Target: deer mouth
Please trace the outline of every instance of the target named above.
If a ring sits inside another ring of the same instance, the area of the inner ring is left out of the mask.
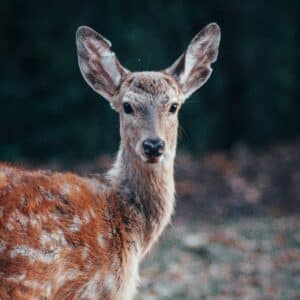
[[[165,147],[165,142],[161,138],[155,137],[156,138],[147,137],[147,138],[143,140],[141,147],[142,147],[142,154],[144,157],[146,162],[149,163],[158,163],[163,155]]]
[[[158,163],[161,161],[161,156],[157,157],[147,157],[145,162],[149,164],[153,164]]]

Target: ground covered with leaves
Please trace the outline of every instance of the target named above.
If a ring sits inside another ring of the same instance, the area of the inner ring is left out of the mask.
[[[183,221],[178,220],[168,229],[154,251],[143,264],[141,272],[141,285],[139,291],[139,300],[170,299],[218,299],[222,300],[245,299],[265,300],[270,299],[300,299],[300,218],[290,216],[277,218],[273,217],[232,218],[219,222],[202,222],[196,219]]]

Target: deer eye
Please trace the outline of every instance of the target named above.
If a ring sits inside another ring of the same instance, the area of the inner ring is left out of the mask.
[[[178,105],[177,103],[173,103],[170,107],[169,112],[174,113],[177,111]]]
[[[133,114],[133,110],[131,106],[128,102],[124,102],[123,105],[124,112],[127,114]]]

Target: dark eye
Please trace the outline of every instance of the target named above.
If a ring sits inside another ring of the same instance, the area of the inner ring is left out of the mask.
[[[123,104],[124,112],[127,114],[133,114],[133,110],[131,106],[128,102],[124,102]]]
[[[173,103],[170,107],[170,110],[168,110],[172,113],[175,113],[177,111],[178,105],[177,103]]]

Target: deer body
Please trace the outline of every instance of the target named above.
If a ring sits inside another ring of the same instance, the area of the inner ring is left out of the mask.
[[[153,181],[153,192],[149,195],[150,186],[143,188],[144,180],[140,180],[141,174],[131,174],[137,180],[131,179],[132,187],[124,182],[122,173],[111,175],[102,182],[94,178],[83,178],[73,174],[53,173],[42,171],[27,171],[3,165],[0,169],[0,267],[0,299],[49,299],[130,299],[134,293],[138,276],[138,264],[169,220],[173,208],[172,182],[162,186],[163,175],[169,178],[166,172],[149,174]],[[144,205],[149,206],[146,218],[142,209]],[[151,207],[148,202],[149,198],[159,205]]]
[[[211,72],[210,65],[216,58],[220,35],[218,26],[212,23],[197,35],[187,50],[174,65],[162,72],[139,72],[131,73],[122,66],[112,52],[108,41],[88,27],[81,27],[77,34],[77,45],[81,72],[90,86],[109,101],[114,109],[120,113],[120,127],[121,143],[117,158],[111,170],[102,178],[81,177],[70,173],[53,173],[46,171],[28,171],[3,164],[0,167],[0,299],[54,299],[80,299],[85,300],[104,299],[129,300],[134,297],[138,279],[138,264],[160,235],[170,220],[173,211],[175,190],[173,171],[178,127],[177,110],[188,96],[206,81]]]

